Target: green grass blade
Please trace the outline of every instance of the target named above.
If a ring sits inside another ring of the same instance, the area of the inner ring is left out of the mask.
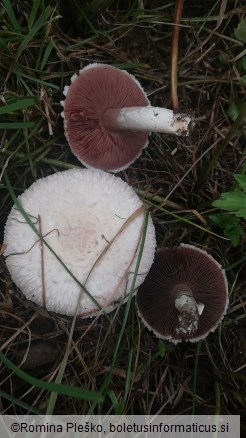
[[[116,413],[119,409],[119,403],[114,391],[112,390],[108,390],[107,393],[107,395],[110,399],[112,405]]]
[[[9,368],[20,378],[31,385],[40,388],[50,391],[56,392],[60,394],[79,399],[83,400],[87,400],[95,402],[101,402],[103,399],[102,395],[98,393],[80,388],[81,387],[75,387],[68,385],[52,383],[43,381],[32,376],[25,372],[19,368],[14,364],[0,351],[0,360]]]
[[[35,121],[31,121],[29,122],[12,122],[0,123],[0,129],[19,129],[30,128],[34,128],[36,123]]]
[[[46,87],[48,87],[58,91],[60,91],[60,87],[56,85],[41,79],[39,79],[30,75],[24,73],[18,69],[14,67],[13,66],[12,72],[16,74],[17,77],[20,76],[24,78],[28,79],[38,84],[40,84]],[[30,93],[30,88],[29,91]]]
[[[75,314],[73,318],[68,340],[64,356],[61,363],[59,371],[56,378],[55,383],[60,384],[62,380],[64,374],[68,359],[70,350],[72,343],[73,335],[76,319],[77,312],[78,310],[81,297],[81,292],[80,292],[77,303]],[[54,392],[52,392],[48,401],[47,409],[46,411],[46,415],[53,415],[54,410],[58,395],[58,393]]]
[[[219,416],[221,412],[221,394],[220,385],[218,381],[215,381],[215,398],[216,402],[214,415],[218,415]]]
[[[41,27],[44,26],[47,20],[51,14],[53,10],[53,8],[49,6],[48,6],[45,11],[44,11],[33,25],[29,32],[25,37],[21,43],[17,51],[15,60],[17,61],[22,52],[27,48],[28,44],[34,37]]]
[[[122,415],[125,409],[125,406],[128,398],[130,394],[130,390],[131,384],[130,386],[131,378],[131,371],[133,356],[133,348],[131,348],[130,353],[129,351],[127,370],[125,382],[125,388],[122,402],[120,404],[120,408],[117,414]]]
[[[198,341],[196,348],[195,362],[193,378],[193,390],[192,407],[192,416],[196,415],[195,414],[196,393],[197,378],[198,372],[198,365],[200,349],[202,344],[202,341]]]
[[[44,53],[42,61],[40,66],[40,70],[43,70],[46,64],[52,50],[53,50],[54,46],[52,42],[50,42],[46,48],[45,53]]]
[[[25,409],[30,413],[32,413],[38,415],[43,415],[43,412],[42,412],[36,408],[24,402],[0,389],[0,396],[8,400],[15,405],[20,406],[20,407]]]
[[[28,24],[29,29],[32,29],[33,25],[37,15],[38,9],[40,4],[40,0],[36,0],[33,2],[33,6],[29,17]]]
[[[0,115],[11,112],[17,111],[28,107],[36,104],[37,102],[37,98],[35,97],[30,97],[26,98],[18,99],[16,102],[9,104],[0,107]]]
[[[149,214],[149,210],[146,210],[144,219],[143,228],[140,245],[139,248],[139,252],[134,273],[130,290],[128,298],[120,331],[117,341],[113,356],[111,363],[109,372],[101,387],[100,392],[102,395],[106,391],[112,376],[112,373],[116,363],[119,349],[121,344],[122,339],[124,335],[125,329],[130,308],[131,304],[131,301],[133,294],[137,277],[140,264],[144,248],[145,239],[146,237],[147,229]],[[92,414],[94,409],[96,405],[95,406],[95,402],[90,409],[89,414]]]
[[[170,211],[160,206],[157,205],[159,204],[154,203],[147,199],[144,199],[144,196],[143,199],[145,203],[150,205],[155,208],[169,215],[175,219],[177,219],[177,220],[188,224],[194,227],[211,235],[218,237],[222,239],[227,240],[225,237],[219,235],[200,225],[195,223],[188,219]]]
[[[3,5],[4,5],[9,18],[11,24],[13,28],[16,32],[20,32],[21,28],[17,19],[16,18],[12,5],[11,1],[9,0],[3,0]]]
[[[115,350],[111,368],[111,374],[115,364],[117,356],[118,349],[120,345],[121,340],[123,336],[126,323],[128,314],[129,312],[131,302],[131,298],[133,294],[137,277],[140,264],[144,247],[145,240],[146,236],[148,222],[149,212],[150,211],[146,210],[145,214],[143,231],[140,245],[139,254],[137,260],[136,267],[134,273],[130,290],[129,295],[130,299],[128,299],[122,324],[120,334],[118,339],[116,348]],[[111,377],[110,372],[109,375]]]

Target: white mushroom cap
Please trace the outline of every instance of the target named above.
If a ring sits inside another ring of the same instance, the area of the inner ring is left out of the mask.
[[[38,230],[37,218],[40,217],[42,236],[81,284],[83,284],[99,305],[107,311],[111,310],[115,301],[119,300],[129,293],[139,251],[144,219],[144,209],[117,235],[128,218],[143,205],[133,189],[119,178],[101,171],[85,169],[77,170],[73,169],[55,174],[38,180],[17,199]],[[15,283],[30,300],[42,305],[43,287],[45,291],[45,305],[48,310],[68,315],[74,314],[81,289],[79,285],[66,270],[46,245],[41,243],[37,235],[14,205],[11,211],[6,224],[4,237],[6,264]],[[149,216],[143,253],[138,272],[135,289],[141,284],[148,272],[153,261],[156,244],[154,226]],[[94,316],[100,309],[85,291],[83,291],[78,312],[82,316]],[[42,250],[43,252],[43,275],[42,272]],[[113,238],[113,244],[108,245]]]

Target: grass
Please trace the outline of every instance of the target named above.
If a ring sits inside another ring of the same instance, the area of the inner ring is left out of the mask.
[[[0,336],[2,343],[0,370],[0,411],[7,414],[32,412],[79,413],[122,413],[203,414],[208,413],[245,414],[245,237],[241,239],[236,249],[220,233],[220,229],[209,220],[209,216],[218,212],[211,203],[233,187],[234,175],[241,173],[245,160],[244,116],[231,121],[228,110],[232,102],[245,100],[244,45],[233,32],[246,13],[244,2],[227,0],[225,11],[221,7],[221,2],[185,2],[181,20],[177,69],[179,110],[193,113],[197,121],[191,138],[186,139],[156,134],[150,136],[150,145],[136,162],[119,175],[133,187],[149,207],[156,227],[158,246],[175,246],[182,242],[194,244],[208,250],[226,269],[230,288],[230,306],[221,328],[198,345],[183,343],[176,346],[156,338],[140,323],[132,299],[107,317],[102,316],[93,320],[76,320],[71,337],[71,319],[50,313],[26,300],[11,281],[2,256],[0,262]],[[2,25],[0,31],[0,82],[1,86],[0,119],[1,138],[0,143],[0,242],[3,238],[4,225],[13,202],[9,180],[16,195],[22,193],[34,180],[57,171],[81,166],[70,151],[64,136],[60,102],[63,98],[62,91],[72,74],[91,62],[104,62],[127,69],[137,77],[146,90],[153,105],[170,107],[171,98],[170,79],[171,42],[174,19],[175,1],[164,4],[158,0],[152,2],[120,1],[93,2],[93,8],[76,1],[58,2],[3,0],[1,8]],[[56,346],[57,355],[37,368],[16,367],[18,352],[25,356],[37,343]],[[75,398],[73,390],[76,386],[100,399]],[[69,393],[58,392],[58,400],[48,401],[55,385],[65,385]],[[66,363],[61,364],[67,347]],[[62,372],[56,384],[59,368]]]

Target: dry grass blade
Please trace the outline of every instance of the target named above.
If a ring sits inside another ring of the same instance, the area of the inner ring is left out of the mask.
[[[178,84],[178,73],[177,69],[178,59],[178,49],[179,41],[180,25],[183,9],[184,0],[176,0],[174,19],[174,24],[172,37],[171,54],[171,75],[170,79],[171,83],[171,96],[172,106],[174,110],[179,110],[179,103],[177,90]]]
[[[138,209],[128,218],[126,220],[120,228],[119,230],[110,241],[104,249],[98,258],[97,258],[89,272],[86,279],[85,284],[85,286],[92,272],[96,266],[96,265],[100,263],[101,260],[107,252],[113,243],[121,233],[125,230],[127,226],[131,223],[138,217],[144,213],[146,207],[142,206]]]

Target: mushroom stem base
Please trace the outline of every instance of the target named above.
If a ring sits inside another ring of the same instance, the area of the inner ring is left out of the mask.
[[[142,107],[128,107],[120,109],[112,108],[106,110],[103,115],[102,121],[103,125],[108,131],[115,132],[124,130],[146,132],[161,132],[163,133],[187,136],[189,135],[194,124],[194,119],[190,115],[178,113],[175,113],[171,110],[165,108],[146,106]]]
[[[176,322],[175,328],[174,330],[176,335],[187,337],[193,336],[197,332],[199,319],[201,312],[201,305],[198,304],[193,297],[193,296],[184,292],[185,293],[180,293],[180,295],[176,298],[175,302],[175,306],[179,313]]]

